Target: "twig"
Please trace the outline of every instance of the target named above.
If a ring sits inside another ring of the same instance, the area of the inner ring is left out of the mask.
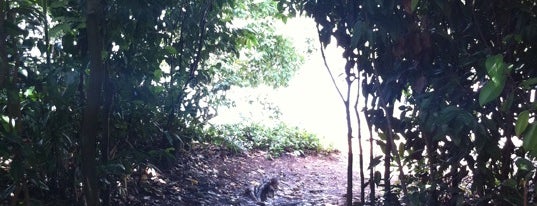
[[[201,52],[203,47],[203,43],[205,39],[206,31],[205,25],[207,20],[206,19],[208,14],[212,7],[212,0],[209,0],[206,7],[202,17],[200,21],[200,33],[198,42],[197,47],[196,55],[194,61],[190,66],[189,71],[189,77],[182,87],[182,92],[179,94],[177,103],[179,106],[182,102],[184,97],[185,91],[189,83],[193,80],[195,75],[195,71],[198,69],[199,63],[201,59]]]
[[[328,64],[326,58],[320,36],[319,24],[316,25],[318,35],[319,37],[319,41],[321,53],[325,67],[326,68],[335,87],[339,95],[343,102],[346,102],[349,101],[344,98],[342,93],[336,82],[334,77]]]

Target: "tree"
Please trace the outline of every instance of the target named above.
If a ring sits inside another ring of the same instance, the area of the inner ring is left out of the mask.
[[[330,44],[333,36],[344,50],[343,57],[358,71],[353,73],[343,72],[348,78],[362,75],[361,89],[365,98],[372,99],[364,112],[368,123],[376,128],[380,139],[375,140],[384,151],[384,204],[395,204],[399,199],[409,204],[458,204],[468,199],[472,200],[471,204],[527,204],[533,202],[535,197],[528,196],[529,182],[535,181],[535,165],[531,162],[535,157],[534,133],[527,117],[534,116],[533,99],[535,71],[534,66],[536,23],[536,4],[531,1],[428,1],[412,0],[394,1],[280,1],[280,9],[284,11],[304,11],[316,21],[319,27],[320,42],[324,45]],[[400,183],[392,187],[391,180],[392,162],[398,166]],[[470,178],[472,191],[469,195],[458,186]],[[403,174],[402,166],[410,168],[410,173]],[[523,140],[522,146],[514,144],[518,140]]]
[[[0,83],[0,166],[1,203],[9,204],[3,199],[11,197],[10,204],[51,203],[56,205],[111,204],[111,193],[119,195],[117,181],[128,177],[136,170],[147,165],[170,166],[180,150],[187,149],[192,140],[198,138],[205,123],[216,114],[214,108],[225,96],[225,91],[232,85],[248,86],[266,83],[277,86],[285,85],[300,61],[290,43],[275,33],[268,21],[264,21],[252,30],[232,26],[236,19],[253,16],[261,22],[276,13],[275,19],[284,19],[286,15],[276,12],[275,1],[206,0],[202,1],[183,0],[133,1],[118,0],[106,1],[82,1],[72,0],[53,1],[47,0],[27,0],[7,1],[1,0],[0,5]],[[245,67],[245,60],[255,61],[256,69]],[[274,72],[262,73],[259,71],[285,71],[276,76]],[[255,59],[251,58],[252,54],[263,54]],[[14,193],[13,197],[1,195]],[[290,58],[274,58],[287,55]],[[266,47],[273,44],[274,48]]]
[[[84,110],[84,114],[81,133],[81,169],[84,181],[83,182],[84,186],[86,205],[100,205],[98,196],[99,187],[97,183],[98,179],[97,172],[96,148],[98,131],[100,107],[102,104],[102,88],[105,71],[102,53],[103,53],[103,40],[102,27],[103,21],[102,21],[104,6],[100,0],[88,0],[86,3],[86,16],[88,48],[90,70],[89,83],[87,91],[87,104]]]

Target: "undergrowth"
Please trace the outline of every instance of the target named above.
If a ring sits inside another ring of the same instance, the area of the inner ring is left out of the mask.
[[[235,153],[240,153],[255,150],[260,150],[267,151],[273,157],[277,157],[286,152],[301,155],[311,153],[318,153],[322,151],[328,151],[330,148],[323,148],[318,137],[314,134],[306,131],[297,127],[292,127],[283,123],[279,123],[273,126],[268,126],[256,123],[237,123],[233,124],[213,125],[206,132],[206,141],[222,146]]]

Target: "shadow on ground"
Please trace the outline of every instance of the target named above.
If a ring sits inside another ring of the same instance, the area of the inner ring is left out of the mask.
[[[267,153],[258,151],[247,154],[231,155],[226,151],[212,145],[200,144],[193,147],[194,152],[189,152],[184,154],[197,154],[193,156],[183,156],[175,167],[165,171],[157,170],[150,174],[142,181],[138,181],[135,187],[130,187],[129,196],[118,201],[130,205],[273,205],[277,206],[292,205],[343,205],[345,200],[346,180],[346,156],[337,152],[304,156],[294,156],[290,154],[285,154],[278,158],[272,159],[267,158]],[[257,203],[243,193],[247,188],[271,177],[279,177],[279,188],[276,192],[274,198],[270,199],[263,203]],[[359,199],[359,189],[356,182],[353,192],[355,201]],[[357,174],[353,180],[358,181]]]

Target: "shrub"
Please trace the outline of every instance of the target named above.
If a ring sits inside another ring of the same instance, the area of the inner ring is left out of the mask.
[[[315,135],[297,127],[293,127],[289,126],[284,123],[279,123],[272,126],[263,125],[258,123],[238,123],[234,124],[212,125],[206,132],[206,137],[205,141],[211,142],[224,147],[235,153],[244,152],[251,150],[259,150],[268,151],[270,155],[276,157],[286,152],[295,152],[301,154],[312,152],[319,152],[323,150],[318,137]]]

